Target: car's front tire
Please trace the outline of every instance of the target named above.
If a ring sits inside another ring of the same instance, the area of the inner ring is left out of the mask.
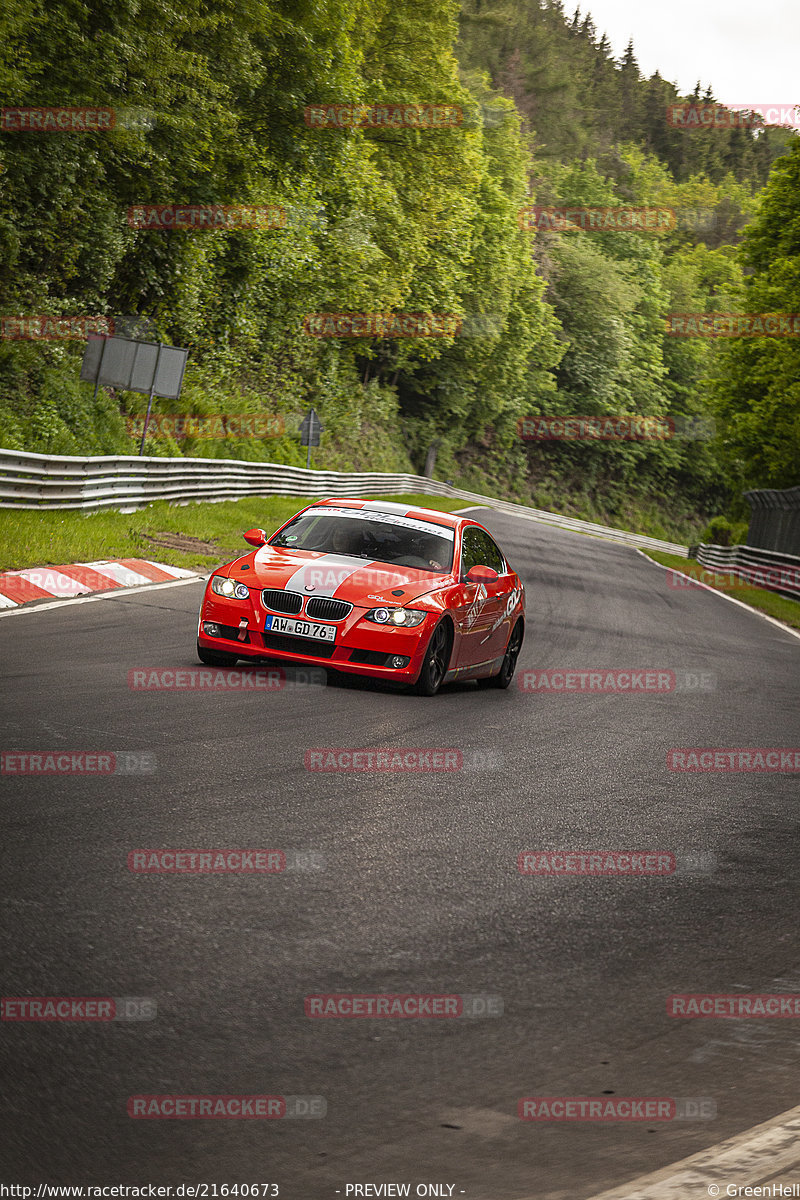
[[[436,628],[430,638],[419,676],[414,688],[417,695],[432,696],[438,692],[448,669],[452,642],[449,623],[443,620]]]
[[[210,650],[200,645],[198,640],[197,649],[197,654],[200,661],[205,665],[222,668],[232,667],[238,662],[238,657],[232,654],[220,651]]]
[[[485,689],[491,687],[507,690],[513,678],[519,653],[522,645],[524,633],[521,619],[515,626],[510,637],[500,669],[498,673],[488,677],[484,677],[477,680],[479,688]]]

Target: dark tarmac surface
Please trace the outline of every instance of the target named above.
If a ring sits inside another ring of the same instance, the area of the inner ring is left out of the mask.
[[[482,517],[526,582],[528,625],[517,676],[535,667],[670,669],[710,673],[714,689],[643,695],[554,695],[450,686],[432,700],[352,681],[268,691],[132,691],[127,678],[133,667],[197,668],[193,641],[201,583],[1,618],[4,750],[142,752],[155,758],[153,773],[88,777],[0,776],[2,811],[3,996],[150,996],[158,1006],[154,1020],[104,1023],[2,1023],[0,1040],[4,1085],[0,1179],[8,1183],[115,1184],[277,1183],[286,1200],[342,1197],[351,1183],[436,1183],[474,1200],[580,1200],[722,1140],[797,1104],[797,1020],[678,1020],[665,1013],[669,994],[800,991],[798,935],[798,774],[674,773],[665,764],[671,747],[789,747],[798,745],[800,640],[704,590],[671,590],[666,572],[628,548],[487,511]],[[327,992],[484,994],[503,998],[503,1016],[449,1020],[308,1019],[303,997]],[[125,1110],[129,1095],[168,1094],[324,1096],[328,1113],[321,1119],[183,1121],[131,1120]],[[604,1096],[710,1097],[716,1119],[625,1123],[529,1123],[517,1119],[522,1096]],[[140,847],[269,848],[315,852],[315,858],[282,874],[202,876],[132,873],[126,855]],[[664,877],[546,878],[518,873],[520,851],[591,849],[673,851],[679,870]],[[460,747],[465,768],[443,773],[315,773],[304,769],[306,748]]]

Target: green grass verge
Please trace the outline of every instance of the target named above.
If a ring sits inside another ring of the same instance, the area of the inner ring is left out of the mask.
[[[30,567],[129,557],[143,558],[187,568],[210,568],[247,550],[241,533],[256,526],[271,532],[301,508],[312,502],[309,498],[269,496],[218,503],[194,503],[179,507],[162,500],[131,514],[105,510],[97,512],[0,510],[0,570],[16,570]],[[447,511],[466,507],[467,501],[414,494],[372,498]]]
[[[800,602],[779,595],[762,588],[745,585],[737,580],[732,587],[717,587],[713,589],[731,595],[736,599],[777,619],[794,628],[800,629]],[[673,568],[685,574],[700,570],[708,570],[696,562],[668,553],[649,550],[643,552],[662,565]],[[723,573],[716,571],[717,577]],[[702,581],[707,582],[705,576]]]

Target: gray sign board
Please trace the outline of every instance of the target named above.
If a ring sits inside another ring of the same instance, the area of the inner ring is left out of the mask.
[[[306,415],[300,425],[300,444],[310,446],[319,446],[320,442],[320,434],[324,428],[321,423],[318,415],[313,406]]]
[[[111,387],[174,399],[179,397],[189,350],[117,337],[107,337],[89,334],[79,377],[100,387]]]

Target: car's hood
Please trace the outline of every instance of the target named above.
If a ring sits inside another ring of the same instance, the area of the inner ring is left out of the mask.
[[[251,586],[255,584],[260,588],[278,588],[308,595],[338,598],[359,606],[370,607],[380,603],[403,605],[440,587],[451,580],[449,572],[437,573],[406,567],[397,567],[344,555],[264,547],[238,563],[250,560],[253,574],[243,575],[235,566],[230,573]]]

